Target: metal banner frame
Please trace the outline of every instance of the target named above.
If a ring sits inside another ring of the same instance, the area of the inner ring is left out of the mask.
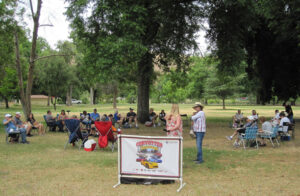
[[[180,182],[180,186],[177,190],[178,193],[186,184],[187,183],[183,183],[183,164],[182,166],[183,158],[183,138],[181,137],[176,137],[156,136],[148,136],[128,135],[120,135],[122,134],[118,135],[118,183],[112,187],[115,188],[121,184],[121,177],[139,178],[148,179],[154,179],[173,180],[179,180]],[[179,170],[180,168],[179,176],[177,177],[169,177],[145,175],[127,175],[121,174],[121,149],[121,143],[122,137],[127,138],[132,138],[151,139],[159,139],[161,140],[166,139],[170,140],[171,139],[175,140],[179,140],[180,149],[179,154],[180,152],[179,161]]]

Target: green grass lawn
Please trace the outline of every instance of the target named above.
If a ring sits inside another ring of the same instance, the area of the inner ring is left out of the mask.
[[[251,109],[256,109],[260,116],[273,117],[275,109],[283,110],[282,106],[228,106],[228,110],[222,110],[220,106],[206,106],[205,110],[207,118],[207,133],[204,139],[204,157],[205,163],[201,165],[195,165],[192,160],[195,159],[196,153],[195,140],[188,135],[189,127],[184,128],[184,143],[183,178],[187,184],[178,195],[300,195],[300,141],[297,134],[299,129],[296,125],[296,137],[293,141],[281,143],[280,148],[272,148],[269,141],[267,147],[257,149],[247,149],[246,151],[241,148],[235,149],[230,142],[225,139],[225,135],[231,135],[233,130],[227,126],[236,109],[241,109],[245,116],[250,115]],[[48,133],[44,136],[31,136],[29,145],[17,144],[5,144],[4,126],[0,125],[0,142],[0,195],[134,195],[175,195],[180,183],[168,185],[121,185],[115,189],[111,187],[117,183],[117,152],[112,152],[108,149],[97,149],[93,152],[86,152],[70,146],[64,151],[64,145],[67,139],[67,133]],[[83,105],[77,105],[72,107],[58,106],[58,111],[62,109],[71,110],[71,114],[78,114],[84,110],[90,112],[96,107],[101,114],[113,113],[112,105],[99,105],[95,106]],[[128,134],[151,135],[165,135],[161,127],[155,128],[149,128],[141,125],[139,129],[124,129],[123,133]],[[34,106],[33,111],[37,119],[42,122],[42,116],[50,107]],[[162,108],[167,112],[171,109],[171,104],[151,104],[157,113]],[[0,108],[0,116],[3,117],[5,113],[14,113],[21,110],[21,106],[14,106],[8,110]],[[180,104],[180,111],[189,115],[193,112],[191,104]],[[117,107],[124,116],[129,107],[137,107],[127,104],[121,104]],[[293,107],[295,117],[300,116],[300,107]]]

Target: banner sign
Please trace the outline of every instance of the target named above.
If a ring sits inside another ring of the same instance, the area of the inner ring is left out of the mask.
[[[182,139],[178,137],[159,137],[139,136],[121,135],[119,139],[120,145],[120,164],[119,170],[120,175],[124,175],[147,176],[165,178],[181,178],[181,151]]]

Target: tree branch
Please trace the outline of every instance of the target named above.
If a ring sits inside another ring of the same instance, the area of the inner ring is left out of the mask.
[[[30,4],[31,11],[33,20],[34,20],[34,14],[33,7],[32,0],[29,0]]]
[[[72,56],[72,54],[53,54],[51,55],[50,55],[39,57],[35,59],[34,58],[34,62],[39,60],[52,57],[57,56]]]
[[[53,27],[55,25],[51,24],[42,24],[38,26],[40,27],[49,26]]]

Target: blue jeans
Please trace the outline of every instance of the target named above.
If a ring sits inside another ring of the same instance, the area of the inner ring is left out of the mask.
[[[17,130],[20,131],[21,139],[22,137],[22,142],[26,142],[27,141],[26,138],[26,129],[24,128],[18,128]],[[8,134],[9,132],[9,130],[5,130],[7,131]],[[15,130],[17,129],[13,129]]]
[[[196,143],[198,152],[197,153],[197,159],[199,162],[203,162],[202,153],[202,141],[204,137],[205,133],[206,132],[195,132],[196,136]]]

